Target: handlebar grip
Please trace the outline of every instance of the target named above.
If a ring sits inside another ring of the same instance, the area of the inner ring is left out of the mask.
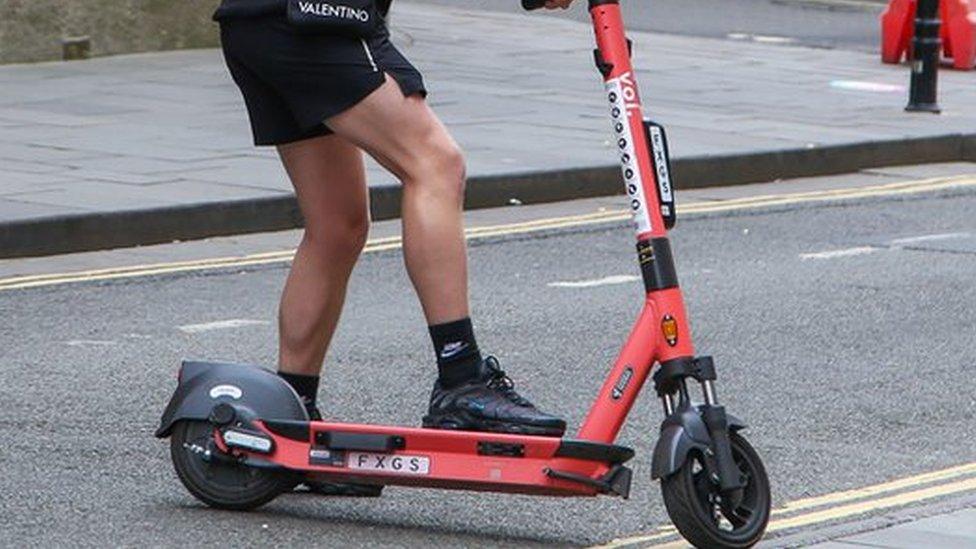
[[[528,11],[535,10],[541,8],[545,6],[546,0],[522,0],[522,7],[526,10],[530,10]]]

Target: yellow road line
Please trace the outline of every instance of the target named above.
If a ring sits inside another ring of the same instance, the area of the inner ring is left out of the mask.
[[[930,483],[950,480],[969,475],[976,474],[976,463],[970,463],[946,469],[904,478],[884,483],[861,488],[793,501],[774,511],[773,516],[785,514],[830,504],[842,503],[894,491],[918,486]]]
[[[712,202],[694,203],[683,209],[678,205],[678,213],[724,211],[767,206],[845,200],[868,197],[887,196],[895,196],[955,188],[976,186],[976,176],[972,175],[957,176],[910,181],[863,187],[769,195]]]
[[[261,265],[290,262],[296,250],[283,251],[186,261],[140,265],[62,273],[19,276],[0,279],[0,290],[24,289],[86,281],[98,281],[215,269]],[[465,231],[469,241],[497,236],[512,235],[619,221],[629,218],[629,214],[623,210],[536,220],[525,222],[473,228]],[[396,236],[370,240],[364,249],[364,253],[371,253],[402,248],[402,237]]]
[[[886,509],[968,491],[976,490],[976,478],[970,478],[951,483],[947,483],[877,499],[828,508],[824,510],[771,521],[768,531],[774,532],[863,514],[873,511]]]
[[[976,474],[976,462],[961,465],[855,489],[836,492],[789,502],[782,507],[773,510],[771,514],[774,517],[819,507],[830,506],[826,511],[850,507],[850,505],[840,505],[882,494],[913,488],[932,483],[940,483],[936,486],[946,486],[948,482]],[[652,542],[676,535],[674,527],[669,524],[658,528],[646,534],[616,539],[608,543],[590,549],[613,549]],[[801,514],[781,521],[807,516],[811,514]],[[774,519],[770,524],[770,532],[773,525],[781,522]],[[976,481],[976,479],[966,479],[965,482]]]
[[[98,281],[225,268],[252,266],[291,262],[295,250],[273,252],[236,256],[80,271],[74,272],[19,276],[0,279],[0,290],[24,289],[86,281]],[[926,179],[872,186],[797,193],[786,193],[709,202],[697,202],[678,206],[678,214],[710,213],[780,205],[832,201],[875,196],[891,196],[933,191],[947,188],[976,186],[976,175],[960,176]],[[469,228],[465,236],[470,240],[623,221],[631,218],[628,210],[610,210],[593,213],[541,219],[523,222]],[[402,237],[393,236],[368,241],[365,250],[368,253],[402,248]]]

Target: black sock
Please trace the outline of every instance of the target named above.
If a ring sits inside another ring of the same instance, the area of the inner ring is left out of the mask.
[[[282,372],[278,372],[278,375],[292,386],[298,394],[310,415],[315,409],[320,378],[319,376],[314,376],[295,374]]]
[[[442,386],[449,387],[458,385],[477,376],[482,358],[475,339],[470,318],[465,318],[457,321],[430,326],[429,331],[435,350],[439,373],[439,380]]]

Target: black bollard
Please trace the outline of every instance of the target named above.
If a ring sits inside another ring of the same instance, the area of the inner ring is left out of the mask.
[[[913,53],[909,103],[904,110],[912,112],[924,112],[939,113],[940,109],[937,102],[937,74],[942,45],[940,35],[939,0],[918,0],[917,5],[915,24],[915,29],[912,46]]]

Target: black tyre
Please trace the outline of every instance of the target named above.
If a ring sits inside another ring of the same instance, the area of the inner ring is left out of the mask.
[[[191,494],[209,506],[220,509],[237,510],[250,510],[265,504],[284,492],[292,490],[298,481],[295,476],[271,470],[245,466],[227,458],[213,457],[213,452],[218,452],[213,443],[214,428],[209,422],[195,421],[181,421],[175,426],[171,436],[171,457],[178,477]],[[206,452],[211,452],[211,457],[207,457]]]
[[[769,520],[771,503],[769,481],[760,457],[748,442],[739,434],[731,434],[730,438],[734,460],[747,480],[740,503],[733,508],[730,504],[722,502],[719,487],[710,478],[704,466],[704,456],[694,452],[680,469],[662,481],[663,498],[669,515],[679,532],[697,548],[735,549],[751,547],[761,540]]]

